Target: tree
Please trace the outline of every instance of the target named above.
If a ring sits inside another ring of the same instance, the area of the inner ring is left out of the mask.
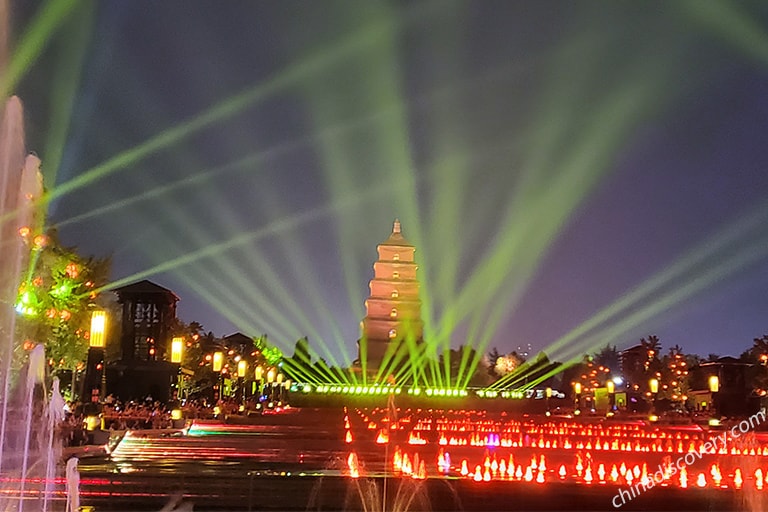
[[[618,372],[620,368],[620,356],[616,346],[612,346],[608,344],[593,355],[593,360],[598,366],[602,366],[608,368],[614,372]]]
[[[91,312],[100,306],[99,290],[106,284],[111,262],[109,258],[100,259],[80,256],[76,249],[62,246],[54,229],[43,235],[38,235],[30,245],[31,254],[29,267],[21,282],[15,307],[20,316],[18,332],[26,348],[42,342],[51,370],[75,370],[85,359],[89,344]]]
[[[486,356],[486,364],[489,373],[491,377],[499,377],[495,370],[496,363],[501,355],[498,351],[496,347],[493,347]]]
[[[652,355],[658,355],[661,349],[661,345],[660,341],[658,337],[654,335],[650,335],[646,338],[642,338],[640,341],[641,346],[648,351],[653,353]]]
[[[496,376],[502,377],[516,370],[524,361],[523,357],[518,356],[517,352],[513,351],[512,353],[497,357],[493,369]]]

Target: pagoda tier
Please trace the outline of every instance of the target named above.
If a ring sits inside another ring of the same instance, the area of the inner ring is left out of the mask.
[[[404,340],[420,342],[423,335],[423,323],[420,316],[421,302],[419,298],[419,284],[417,278],[418,267],[414,260],[415,247],[406,241],[401,232],[399,220],[395,220],[391,236],[377,247],[379,259],[374,263],[374,277],[370,283],[370,296],[365,302],[366,316],[361,323],[361,338],[359,342],[359,361],[370,370],[375,370],[380,367],[388,352],[392,352],[400,346]]]

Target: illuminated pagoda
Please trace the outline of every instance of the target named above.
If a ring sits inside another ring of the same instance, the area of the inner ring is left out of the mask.
[[[358,343],[359,357],[358,362],[365,371],[377,370],[400,350],[408,350],[408,347],[422,342],[423,326],[420,313],[419,284],[416,274],[418,267],[414,260],[415,247],[402,236],[400,222],[396,218],[390,237],[377,246],[378,260],[374,264],[374,277],[370,282],[370,296],[365,302],[366,316],[361,323],[361,337]]]

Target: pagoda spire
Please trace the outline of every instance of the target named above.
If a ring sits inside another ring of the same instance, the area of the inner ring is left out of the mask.
[[[393,234],[400,234],[401,232],[401,226],[400,222],[398,218],[397,217],[394,221],[393,228]]]

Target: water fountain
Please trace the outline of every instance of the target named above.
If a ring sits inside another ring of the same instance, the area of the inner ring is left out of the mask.
[[[28,246],[26,241],[35,220],[35,205],[42,193],[42,181],[39,167],[41,162],[36,156],[26,154],[21,100],[14,96],[5,101],[0,110],[0,248],[0,370],[0,487],[3,492],[0,498],[0,510],[49,510],[50,498],[54,495],[56,467],[60,452],[53,428],[63,415],[63,401],[58,391],[58,382],[54,382],[52,390],[52,403],[48,403],[48,392],[45,388],[45,356],[42,344],[31,344],[34,348],[25,352],[16,336],[16,317],[15,304]],[[7,38],[7,1],[0,4],[0,33]],[[0,56],[0,84],[4,84],[4,65],[7,60],[4,54]],[[0,45],[0,54],[6,48],[5,39]]]

